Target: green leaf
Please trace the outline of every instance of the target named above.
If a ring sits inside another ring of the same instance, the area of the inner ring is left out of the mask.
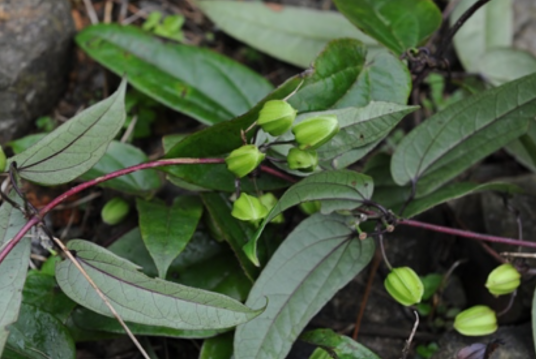
[[[232,204],[226,199],[224,194],[216,193],[202,193],[201,197],[214,224],[225,240],[230,245],[247,277],[253,282],[258,275],[258,270],[252,264],[245,254],[242,249],[254,232],[248,224],[231,216]]]
[[[139,267],[90,242],[79,240],[73,240],[68,243],[68,248],[76,252],[77,260],[96,284],[106,295],[109,301],[124,320],[141,324],[170,327],[176,329],[199,330],[228,328],[252,319],[264,309],[253,310],[226,296],[157,279],[152,279],[136,271]],[[67,295],[78,303],[100,314],[111,316],[108,308],[74,265],[68,260],[56,266],[56,277],[59,285]]]
[[[234,354],[236,359],[265,358],[285,358],[294,341],[313,316],[323,307],[334,294],[356,276],[369,262],[374,251],[374,243],[371,238],[361,241],[355,239],[355,234],[342,216],[334,215],[326,216],[315,214],[302,222],[285,240],[271,258],[251,291],[246,305],[261,305],[268,299],[268,307],[261,315],[249,322],[238,326],[235,333]]]
[[[11,331],[3,358],[18,359],[69,358],[75,359],[76,355],[74,342],[65,326],[57,319],[52,315],[43,311],[38,307],[24,303],[21,307],[19,319],[16,323],[10,326]]]
[[[81,176],[80,178],[87,181],[124,168],[143,163],[148,161],[148,157],[139,149],[129,144],[116,141],[112,141],[109,146],[105,154],[95,166]],[[101,183],[100,186],[138,195],[142,192],[147,192],[157,190],[161,185],[159,177],[155,170],[147,169],[142,171],[138,171]]]
[[[413,200],[404,211],[403,214],[406,218],[410,218],[440,204],[475,193],[487,191],[496,191],[510,193],[519,193],[523,191],[520,188],[512,184],[497,182],[493,182],[491,183],[482,184],[468,183],[454,183],[437,190],[426,196]],[[396,212],[402,206],[395,206],[391,208]]]
[[[197,197],[189,196],[182,196],[175,199],[171,207],[166,206],[164,203],[154,201],[150,202],[138,199],[137,204],[141,232],[143,240],[149,252],[155,263],[161,278],[165,278],[168,268],[171,263],[184,249],[193,236],[202,213],[202,205]]]
[[[229,332],[212,338],[206,339],[203,343],[199,356],[199,359],[231,359],[233,354],[233,333]]]
[[[440,274],[436,273],[432,273],[420,278],[424,287],[424,292],[422,298],[422,300],[426,301],[432,297],[434,293],[438,290],[443,280],[444,276]]]
[[[55,185],[68,182],[83,174],[96,164],[105,153],[109,144],[122,127],[125,118],[124,97],[127,82],[123,80],[117,91],[107,99],[93,105],[59,127],[29,149],[9,159],[10,163],[16,162],[20,176],[25,179],[47,185]]]
[[[536,72],[536,59],[531,53],[519,50],[508,48],[498,48],[496,49],[492,49],[485,53],[479,62],[479,67],[478,71],[484,78],[486,80],[494,86],[498,86]]]
[[[60,291],[55,280],[54,276],[35,271],[30,271],[27,276],[23,291],[23,302],[29,304],[40,307],[38,308],[51,314],[59,320],[63,322],[68,318],[77,304]]]
[[[7,145],[11,147],[14,153],[14,154],[18,154],[24,151],[34,145],[41,140],[46,136],[47,136],[47,133],[37,133],[39,134],[34,134],[26,136],[22,138],[8,142]]]
[[[0,300],[0,313],[4,313],[0,317],[0,356],[3,351],[5,343],[10,333],[9,325],[17,321],[22,297],[22,290],[26,277],[27,270],[29,262],[31,243],[29,238],[24,238],[14,248],[4,260],[0,264]],[[11,240],[27,221],[19,210],[12,207],[9,203],[4,201],[0,208],[0,247],[2,247]],[[12,191],[10,198],[17,201],[20,205],[21,200]]]
[[[416,196],[423,196],[432,192],[480,160],[527,132],[529,123],[536,115],[536,74],[534,74],[457,102],[433,116],[409,133],[398,145],[391,162],[391,171],[394,181],[399,185],[417,182]]]
[[[335,4],[341,13],[347,17],[350,21],[366,34],[370,36],[390,49],[398,55],[400,55],[410,48],[416,47],[438,29],[441,24],[442,18],[441,13],[432,0],[356,0],[352,1],[342,0],[334,0]]]
[[[479,72],[481,69],[481,61],[484,55],[493,48],[506,47],[510,47],[513,42],[513,9],[512,0],[502,0],[500,1],[490,1],[472,15],[463,25],[456,34],[453,41],[457,54],[466,71],[471,72]],[[477,2],[477,0],[461,0],[454,9],[450,18],[450,23],[452,27],[464,12]]]
[[[351,210],[359,207],[367,200],[371,198],[374,186],[371,178],[367,176],[353,171],[343,170],[336,171],[327,171],[312,175],[302,180],[291,187],[286,191],[275,206],[261,224],[255,234],[245,246],[243,249],[247,256],[255,265],[259,266],[259,261],[257,257],[257,242],[264,228],[271,220],[284,211],[291,207],[305,202],[318,200],[322,202],[321,213],[329,213],[336,210]]]
[[[138,335],[150,336],[171,337],[187,339],[196,339],[214,337],[227,329],[213,330],[186,330],[174,329],[160,326],[148,325],[127,322],[126,323],[133,334]],[[83,308],[78,308],[73,313],[72,318],[74,323],[78,328],[89,331],[102,331],[120,334],[126,334],[123,328],[116,318],[111,318],[100,315]]]
[[[515,140],[506,146],[505,150],[510,154],[520,163],[531,170],[531,171],[536,172],[536,119],[530,122],[529,127],[527,134],[520,137],[520,139]]]
[[[230,35],[251,46],[276,58],[304,68],[308,67],[316,56],[330,40],[341,38],[352,38],[357,39],[373,48],[378,48],[378,44],[372,39],[362,33],[354,27],[342,16],[335,12],[255,2],[220,1],[201,1],[195,2],[207,16],[221,29]]]
[[[324,168],[335,169],[340,169],[339,158],[343,158],[343,164],[348,164],[356,161],[369,152],[364,150],[358,151],[353,150],[366,148],[372,150],[371,144],[376,144],[388,135],[391,130],[408,114],[414,111],[419,107],[399,105],[395,103],[377,102],[372,102],[364,107],[351,107],[343,109],[308,113],[298,116],[294,123],[297,124],[309,118],[327,115],[336,115],[341,129],[332,139],[317,150],[319,161]],[[281,156],[286,157],[292,145],[273,147]],[[293,140],[293,135],[289,133],[281,137],[281,141]],[[289,169],[285,164],[284,168]]]
[[[304,341],[310,344],[320,347],[317,351],[327,352],[321,348],[327,349],[330,353],[334,353],[338,359],[380,359],[380,357],[364,346],[356,342],[349,337],[337,334],[332,329],[318,329],[306,332],[300,336],[300,340]],[[330,359],[330,356],[325,357]]]
[[[114,24],[103,24],[87,27],[77,35],[76,40],[80,47],[96,60],[115,73],[128,76],[129,83],[141,92],[173,109],[186,114],[205,124],[210,125],[228,120],[247,111],[266,95],[272,88],[268,81],[244,66],[211,50],[197,47],[162,42],[144,31],[132,26],[121,26]]]

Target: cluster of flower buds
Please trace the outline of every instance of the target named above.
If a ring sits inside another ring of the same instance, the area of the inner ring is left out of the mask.
[[[231,215],[239,220],[249,222],[257,226],[269,213],[277,203],[277,198],[271,193],[266,193],[257,198],[243,192],[234,203]],[[284,223],[284,215],[280,214],[272,219],[270,223]]]
[[[414,270],[409,267],[400,267],[398,268],[393,268],[384,281],[384,285],[387,291],[396,301],[405,306],[410,306],[421,302],[422,297],[424,293],[424,286],[421,280]]]
[[[120,223],[128,214],[130,210],[130,206],[126,201],[119,197],[115,197],[107,202],[104,206],[101,211],[101,217],[104,222],[109,225],[114,225]]]

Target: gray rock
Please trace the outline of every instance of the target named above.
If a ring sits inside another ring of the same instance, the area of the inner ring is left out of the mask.
[[[487,345],[495,340],[502,342],[489,359],[528,359],[535,358],[530,325],[527,325],[515,327],[502,327],[495,333],[489,336],[481,337],[465,337],[460,335],[455,332],[449,332],[442,337],[439,342],[440,350],[433,355],[431,359],[455,359],[459,350],[474,343],[482,343]]]
[[[69,59],[69,51],[75,29],[70,12],[69,0],[5,0],[0,3],[2,14],[0,21],[0,143],[4,143],[24,132],[35,118],[50,111],[56,103],[65,88]]]

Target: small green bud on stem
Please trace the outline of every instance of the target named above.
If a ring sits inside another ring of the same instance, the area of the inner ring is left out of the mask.
[[[238,199],[234,202],[233,207],[231,214],[234,217],[240,220],[250,222],[256,225],[264,218],[268,215],[269,211],[261,202],[258,198],[249,195],[243,192]]]
[[[513,265],[508,263],[506,263],[499,266],[492,271],[488,276],[487,281],[485,285],[488,289],[490,293],[496,296],[502,295],[509,294],[513,292],[519,287],[521,275]]]
[[[295,170],[299,170],[305,172],[311,172],[315,170],[318,164],[318,156],[316,150],[303,150],[296,148],[291,148],[287,156],[287,162],[290,169]]]
[[[424,293],[424,286],[418,275],[409,267],[401,267],[397,268],[393,268],[387,277],[384,282],[385,287],[388,292],[396,301],[405,306],[410,306],[420,302]]]
[[[455,317],[454,327],[460,334],[468,336],[481,336],[493,333],[497,330],[497,320],[495,312],[489,307],[482,305],[477,305],[463,311]]]
[[[241,178],[247,175],[260,165],[260,164],[265,158],[265,154],[260,151],[255,145],[245,145],[231,152],[225,160],[228,170],[233,173],[236,177]]]
[[[105,204],[101,211],[101,217],[104,222],[109,225],[114,225],[119,223],[128,215],[130,208],[129,204],[121,198],[115,197],[109,201]]]
[[[335,115],[324,115],[324,116],[309,118],[299,123],[292,128],[292,131],[298,144],[300,149],[316,149],[331,140],[339,131],[339,126],[337,118]]]
[[[273,136],[280,136],[289,130],[295,120],[297,112],[289,103],[283,100],[270,100],[265,103],[259,114],[257,124],[262,127],[263,130]]]

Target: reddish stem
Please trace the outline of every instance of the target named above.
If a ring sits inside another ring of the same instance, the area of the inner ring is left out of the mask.
[[[536,248],[536,242],[525,241],[509,238],[495,236],[476,233],[464,230],[457,229],[431,224],[425,223],[413,220],[405,219],[398,222],[398,224],[404,225],[431,230],[437,232],[449,234],[478,240],[483,241],[499,243],[511,245],[516,245],[525,247]]]
[[[0,253],[0,264],[4,259],[32,227],[40,222],[45,215],[62,202],[69,197],[85,189],[106,181],[140,170],[173,165],[190,164],[213,164],[224,163],[224,158],[206,158],[202,159],[194,158],[181,158],[177,159],[172,159],[160,160],[136,165],[110,173],[92,180],[85,182],[74,187],[57,197],[39,211],[39,213],[30,218],[28,222],[23,226],[10,242],[7,243]]]
[[[291,183],[295,183],[299,181],[298,180],[279,171],[273,168],[263,165],[259,166],[263,172],[270,174],[273,176],[278,177]]]

